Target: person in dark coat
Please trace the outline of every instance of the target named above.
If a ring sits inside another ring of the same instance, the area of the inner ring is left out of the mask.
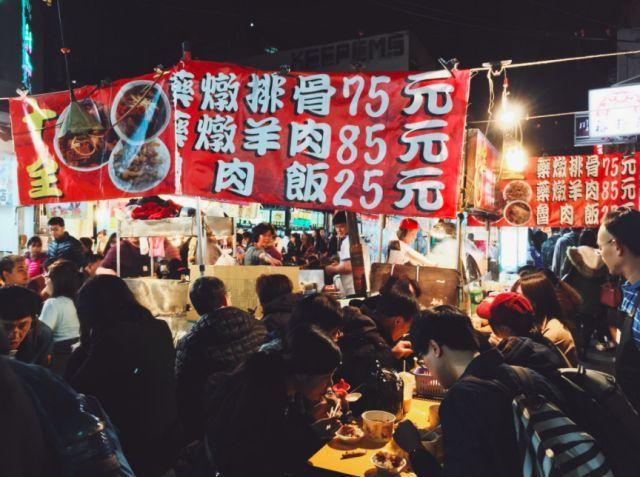
[[[440,422],[443,435],[444,467],[440,467],[433,456],[421,445],[419,432],[410,421],[401,421],[394,435],[395,442],[408,453],[414,472],[420,477],[438,477],[443,475],[449,477],[510,477],[522,475],[522,465],[516,439],[512,403],[513,398],[496,386],[483,381],[498,380],[510,389],[516,385],[512,373],[497,350],[493,349],[480,353],[475,338],[470,318],[454,307],[444,305],[422,312],[421,316],[415,319],[411,331],[411,338],[416,354],[420,356],[432,374],[448,390],[439,410]],[[534,390],[562,408],[562,398],[556,388],[535,371],[530,371]]]
[[[74,263],[79,269],[83,268],[86,262],[86,258],[83,252],[82,244],[75,238],[71,236],[66,232],[64,219],[60,217],[52,217],[48,223],[50,233],[53,240],[49,242],[47,249],[47,259],[45,262],[45,268],[60,259],[65,259]]]
[[[542,261],[542,268],[547,268],[551,269],[553,262],[553,257],[555,249],[555,245],[558,240],[561,236],[560,233],[560,229],[556,228],[551,228],[551,236],[546,239],[542,245],[540,254]]]
[[[191,330],[178,344],[175,370],[177,386],[178,411],[187,443],[202,439],[204,431],[204,400],[207,379],[218,373],[230,372],[243,362],[263,344],[267,334],[265,326],[248,313],[238,308],[230,306],[229,298],[223,282],[216,277],[200,277],[194,283],[190,291],[191,302],[201,317]]]
[[[246,477],[251,476],[278,477],[290,472],[296,475],[310,475],[305,470],[306,461],[330,438],[339,426],[338,417],[328,418],[330,407],[326,407],[312,419],[296,404],[303,398],[311,402],[321,401],[332,381],[332,376],[340,361],[340,351],[336,344],[321,330],[315,327],[298,327],[292,334],[287,352],[259,352],[248,358],[246,362],[232,373],[224,377],[209,400],[206,439],[212,467],[226,477]]]
[[[174,464],[181,441],[177,416],[175,379],[174,375],[175,353],[171,332],[166,322],[154,318],[149,311],[138,303],[124,281],[117,276],[96,276],[86,282],[78,293],[76,305],[80,322],[81,346],[71,355],[64,377],[78,392],[97,397],[114,424],[119,430],[124,451],[137,476],[161,476]]]
[[[571,367],[561,351],[550,341],[534,330],[534,310],[527,297],[511,292],[504,292],[495,296],[489,308],[489,324],[492,329],[494,337],[498,340],[497,348],[502,354],[507,364],[530,368],[549,378],[556,377],[558,369]]]
[[[0,390],[0,442],[0,459],[3,475],[21,477],[43,477],[49,463],[46,458],[47,452],[44,432],[39,422],[37,414],[19,380],[9,365],[9,359],[5,356],[9,354],[9,343],[0,327]]]
[[[607,268],[597,248],[597,232],[593,229],[584,229],[580,236],[578,247],[570,247],[567,251],[567,257],[571,266],[569,272],[564,281],[573,287],[581,296],[582,302],[576,317],[579,328],[576,339],[580,356],[584,357],[592,335],[596,330],[603,343],[598,343],[598,349],[602,351],[615,346],[607,328],[606,315],[606,309],[600,302],[600,289],[609,277]]]
[[[399,367],[402,359],[412,355],[411,342],[400,339],[409,332],[412,321],[419,308],[415,298],[398,290],[393,290],[380,296],[376,309],[368,317],[360,309],[353,307],[347,307],[343,309],[345,322],[343,336],[338,342],[343,354],[343,362],[338,371],[337,376],[356,386],[364,382],[367,378],[379,365],[384,368],[394,368]]]
[[[36,293],[26,288],[19,286],[0,287],[0,323],[9,341],[10,355],[23,362],[47,366],[51,363],[53,344],[53,334],[51,328],[44,323],[38,320],[41,304],[40,299]]]
[[[276,339],[283,339],[286,332],[286,328],[291,316],[293,309],[303,296],[298,293],[293,293],[293,285],[290,279],[286,275],[280,274],[265,274],[258,277],[256,284],[256,291],[262,308],[263,316],[261,321],[266,327],[269,333],[268,340]]]

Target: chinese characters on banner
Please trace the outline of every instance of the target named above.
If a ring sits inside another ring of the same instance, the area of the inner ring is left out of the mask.
[[[149,75],[129,80],[121,80],[102,88],[88,86],[74,90],[80,106],[102,125],[104,129],[82,134],[66,131],[62,126],[70,104],[68,91],[14,99],[9,101],[15,150],[18,163],[18,182],[20,203],[24,205],[63,202],[72,202],[173,193],[175,189],[173,112],[168,94],[168,75],[161,77]]]
[[[351,74],[295,73],[284,75],[219,63],[188,61],[177,65],[169,81],[175,109],[176,144],[181,163],[181,190],[183,194],[233,202],[243,201],[326,209],[338,208],[364,212],[443,217],[454,217],[457,209],[462,147],[469,86],[469,71],[456,71],[454,78],[445,71],[426,73],[355,73]]]
[[[552,156],[532,158],[524,175],[524,180],[504,181],[501,188],[506,204],[504,208],[504,219],[509,225],[571,227],[597,227],[607,212],[621,206],[638,209],[638,154],[633,155],[609,154],[608,155]]]

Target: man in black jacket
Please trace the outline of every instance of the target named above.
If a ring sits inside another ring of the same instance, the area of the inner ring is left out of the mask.
[[[78,266],[78,270],[85,266],[86,260],[81,243],[75,238],[71,236],[66,232],[64,219],[60,217],[52,217],[48,223],[50,233],[53,240],[49,242],[47,250],[48,257],[44,265],[48,267],[57,260],[62,259],[69,260]]]
[[[253,354],[265,340],[267,332],[263,324],[244,311],[231,306],[223,281],[213,277],[202,277],[195,281],[190,290],[190,297],[195,309],[201,316],[190,332],[177,344],[176,369],[178,413],[184,429],[185,438],[188,443],[202,438],[205,424],[204,405],[206,382],[212,375],[231,371]]]
[[[444,475],[448,477],[511,477],[523,474],[516,439],[512,406],[512,398],[497,386],[487,382],[496,379],[510,388],[516,385],[509,366],[505,365],[501,355],[495,348],[480,354],[469,317],[452,306],[440,306],[423,312],[415,321],[411,330],[411,338],[416,354],[420,356],[430,371],[448,390],[439,411],[443,435],[444,455],[444,468],[440,467],[420,443],[420,436],[414,425],[407,420],[400,424],[394,438],[401,447],[409,453],[413,469],[419,477],[432,477]],[[534,390],[557,404],[562,400],[557,391],[545,378],[531,370]]]
[[[413,296],[403,293],[399,290],[392,290],[380,296],[375,310],[368,316],[355,307],[348,307],[344,309],[344,335],[338,342],[343,354],[343,362],[337,373],[338,377],[343,378],[354,386],[360,385],[379,365],[384,368],[399,368],[402,359],[412,355],[411,342],[400,339],[409,332],[412,321],[418,310],[418,304]]]

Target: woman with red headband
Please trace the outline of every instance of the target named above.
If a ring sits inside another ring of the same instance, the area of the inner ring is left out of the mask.
[[[396,264],[408,264],[418,266],[431,266],[434,264],[424,256],[414,249],[412,245],[416,239],[419,229],[419,225],[417,220],[406,218],[401,221],[397,234],[398,240],[390,241],[387,256],[387,263]]]

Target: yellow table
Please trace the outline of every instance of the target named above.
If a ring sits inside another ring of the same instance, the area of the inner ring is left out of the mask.
[[[400,449],[392,441],[381,446],[369,443],[364,439],[356,445],[346,445],[336,439],[334,439],[313,455],[309,461],[313,467],[355,477],[366,476],[366,477],[378,475],[374,466],[371,461],[372,455],[379,450],[385,448],[396,452]],[[428,426],[428,407],[432,404],[439,404],[439,401],[420,399],[413,398],[411,409],[405,418],[410,420],[419,428],[424,428]],[[342,455],[345,451],[356,449],[354,448],[366,450],[366,454],[361,456],[342,459]],[[412,472],[403,471],[400,475],[405,476],[415,476]]]

